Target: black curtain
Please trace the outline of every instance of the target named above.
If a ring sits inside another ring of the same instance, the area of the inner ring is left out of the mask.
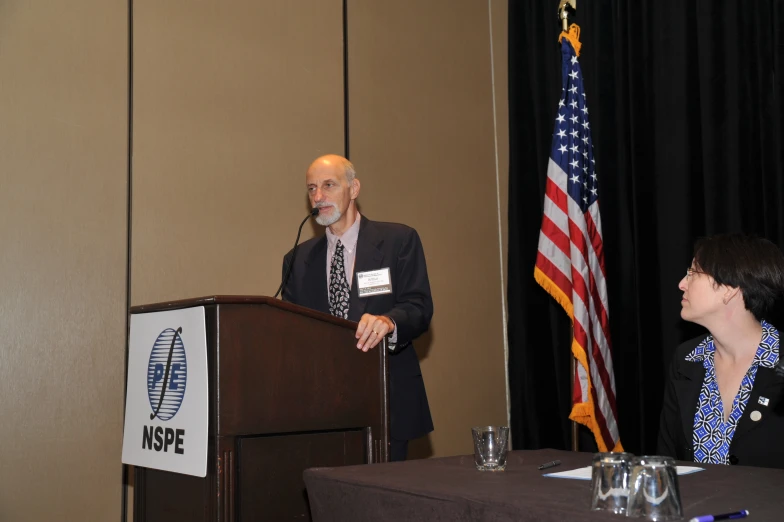
[[[581,26],[581,61],[600,186],[600,205],[605,251],[611,336],[620,433],[625,448],[638,454],[655,451],[665,371],[674,348],[683,340],[700,333],[700,329],[681,320],[679,282],[690,263],[694,239],[708,234],[738,231],[759,234],[784,247],[784,36],[784,0],[638,0],[580,0],[574,21]],[[558,0],[509,0],[509,92],[510,128],[509,235],[509,360],[513,441],[515,448],[570,447],[570,333],[568,317],[533,280],[548,158],[560,89],[560,26],[556,16]],[[784,322],[774,317],[771,321],[784,329]]]

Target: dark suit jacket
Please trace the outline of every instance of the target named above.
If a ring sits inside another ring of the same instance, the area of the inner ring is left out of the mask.
[[[784,381],[773,370],[759,366],[749,400],[739,421],[729,449],[731,463],[749,466],[784,468]],[[684,359],[706,336],[702,336],[681,344],[677,349],[671,363],[662,408],[657,450],[659,454],[671,456],[680,460],[693,461],[693,439],[694,419],[705,372],[702,362],[689,362]],[[756,410],[761,414],[760,420],[754,422],[749,415]],[[758,402],[760,397],[769,398],[768,406],[764,406]]]
[[[433,426],[418,359],[411,342],[428,330],[433,311],[433,307],[424,253],[417,231],[405,225],[370,221],[362,215],[360,225],[349,305],[349,320],[358,321],[364,313],[388,316],[395,321],[398,333],[397,346],[390,354],[390,409],[392,437],[399,440],[408,440],[422,436],[433,430]],[[283,293],[283,299],[325,313],[329,313],[327,281],[327,239],[325,235],[305,242],[298,247],[291,273]],[[362,298],[358,297],[356,278],[357,273],[389,267],[392,280],[392,293]],[[283,268],[284,275],[291,261],[292,251],[284,257]]]

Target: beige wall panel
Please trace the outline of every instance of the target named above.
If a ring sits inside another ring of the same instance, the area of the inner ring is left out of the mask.
[[[424,244],[436,310],[429,334],[417,344],[436,429],[427,442],[414,444],[413,456],[471,453],[472,449],[470,426],[482,424],[506,424],[507,420],[501,269],[499,246],[499,230],[489,4],[485,1],[349,0],[348,20],[349,64],[350,153],[362,182],[361,209],[371,219],[403,222],[417,228]],[[505,24],[505,13],[494,20],[494,24]]]
[[[38,2],[20,0],[0,2],[0,265],[0,417],[0,521],[57,521],[116,520],[120,518],[122,412],[126,314],[127,174],[127,4],[100,0],[74,0],[67,2]]]
[[[271,295],[279,285],[282,257],[292,246],[297,227],[308,211],[303,174],[312,159],[326,152],[344,152],[342,4],[341,0],[235,0],[218,2],[203,0],[134,0],[132,304],[138,304],[217,293]],[[305,226],[302,239],[312,236],[313,227]]]

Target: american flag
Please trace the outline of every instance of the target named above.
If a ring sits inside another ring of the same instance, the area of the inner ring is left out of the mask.
[[[617,424],[617,414],[609,329],[609,318],[598,194],[598,182],[581,69],[570,36],[576,40],[573,34],[561,37],[562,61],[562,91],[548,166],[542,225],[540,233],[534,279],[568,312],[573,324],[572,353],[578,363],[574,377],[573,406],[570,419],[585,425],[592,430],[600,451],[622,450]]]

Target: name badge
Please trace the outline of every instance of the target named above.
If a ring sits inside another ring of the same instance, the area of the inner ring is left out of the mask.
[[[382,269],[357,273],[357,282],[358,296],[361,298],[376,295],[392,293],[391,277],[389,268]]]

